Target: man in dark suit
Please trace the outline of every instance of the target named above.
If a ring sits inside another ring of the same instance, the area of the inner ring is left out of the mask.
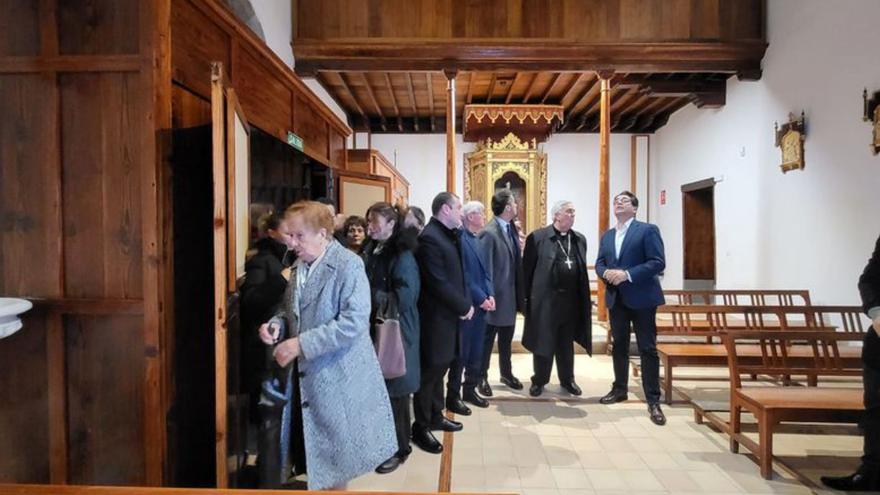
[[[865,414],[863,418],[864,442],[863,453],[860,466],[854,474],[842,477],[822,477],[821,481],[830,488],[846,491],[880,491],[880,335],[880,261],[880,238],[878,238],[872,256],[859,279],[858,286],[865,312],[872,321],[872,328],[866,333],[862,351],[864,398]]]
[[[516,390],[523,389],[523,384],[512,374],[511,357],[511,348],[514,332],[517,312],[522,310],[524,301],[521,250],[518,232],[513,222],[517,216],[518,208],[514,194],[508,189],[502,189],[493,196],[491,205],[494,218],[479,235],[481,242],[486,246],[487,262],[493,281],[496,306],[495,311],[487,314],[487,328],[483,345],[482,378],[478,390],[483,396],[492,396],[492,391],[488,381],[488,373],[495,337],[498,336],[498,347],[501,382],[510,388]]]
[[[582,392],[574,380],[574,341],[591,353],[591,304],[586,260],[587,250],[585,237],[572,229],[575,217],[575,208],[571,202],[559,201],[552,209],[553,224],[533,232],[527,237],[523,257],[524,285],[526,300],[525,326],[522,343],[533,355],[534,374],[531,379],[530,395],[534,397],[541,395],[543,388],[548,382],[555,356],[558,377],[561,387],[573,395],[579,396]]]
[[[446,407],[457,414],[470,415],[471,411],[464,403],[461,398],[479,407],[488,407],[488,401],[478,395],[475,390],[482,376],[483,345],[486,328],[486,315],[491,313],[495,308],[495,303],[492,280],[486,264],[484,247],[475,236],[485,226],[485,208],[479,201],[471,201],[462,206],[463,226],[461,230],[461,248],[465,279],[475,312],[473,318],[462,323],[459,332],[459,355],[450,367],[447,386]],[[464,385],[462,394],[462,374],[464,370]]]
[[[457,431],[462,429],[461,423],[449,420],[443,414],[444,401],[443,379],[457,353],[457,340],[460,321],[472,319],[474,311],[465,283],[459,246],[460,240],[458,230],[461,225],[461,202],[453,193],[443,192],[435,197],[432,204],[433,216],[420,235],[417,255],[421,276],[421,290],[419,300],[419,307],[421,330],[421,370],[420,389],[413,397],[414,415],[415,419],[412,430],[412,440],[418,446],[429,453],[441,453],[442,447],[430,430]]]
[[[595,268],[597,275],[606,282],[606,303],[609,310],[613,344],[613,362],[615,378],[611,391],[599,401],[604,405],[627,400],[629,361],[630,328],[634,328],[641,359],[642,382],[651,421],[658,425],[665,425],[666,419],[660,407],[659,362],[656,346],[656,307],[665,303],[658,276],[665,267],[664,243],[656,225],[635,221],[638,199],[630,191],[624,191],[614,198],[614,212],[617,219],[616,227],[605,232],[601,239]]]

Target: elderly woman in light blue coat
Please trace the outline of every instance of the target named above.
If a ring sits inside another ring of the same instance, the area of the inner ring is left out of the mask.
[[[298,202],[286,211],[284,220],[293,236],[293,247],[298,257],[278,314],[260,329],[260,337],[267,345],[275,344],[273,355],[279,367],[291,377],[295,368],[298,375],[287,383],[299,383],[298,395],[288,387],[272,388],[272,383],[264,383],[262,400],[276,396],[298,398],[302,414],[302,437],[308,474],[308,489],[344,489],[349,481],[372,470],[397,451],[394,424],[386,388],[369,334],[370,288],[361,259],[333,240],[333,219],[325,205],[314,202]],[[286,459],[290,443],[299,432],[292,432],[287,422],[280,427],[281,456]],[[297,407],[288,400],[283,418],[289,421],[291,407]],[[281,461],[279,479],[284,480],[286,463]]]

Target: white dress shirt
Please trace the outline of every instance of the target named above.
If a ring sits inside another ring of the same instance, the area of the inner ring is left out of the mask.
[[[623,224],[622,229],[620,225],[615,226],[615,257],[619,258],[620,253],[622,245],[624,241],[629,228],[635,218],[633,217]],[[625,271],[628,281],[632,282],[630,275],[628,270]]]

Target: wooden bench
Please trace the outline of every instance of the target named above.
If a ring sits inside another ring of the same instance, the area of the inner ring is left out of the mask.
[[[741,375],[800,375],[817,378],[821,376],[861,376],[861,366],[842,358],[840,350],[843,344],[862,340],[862,336],[856,333],[816,331],[730,331],[722,337],[727,350],[730,376],[730,420],[727,432],[730,436],[730,450],[737,454],[740,444],[756,455],[762,477],[769,479],[772,473],[773,435],[776,426],[784,422],[857,422],[863,411],[862,387],[811,388],[776,386],[743,386]],[[757,422],[759,438],[757,442],[742,434],[741,416],[743,409],[753,414]],[[752,349],[757,345],[761,351],[759,359],[740,353],[744,349]],[[807,358],[793,356],[792,349],[804,351]]]
[[[695,304],[710,305],[739,306],[743,305],[752,306],[796,306],[803,305],[807,306],[811,305],[809,290],[745,289],[688,290],[673,290],[663,290],[664,297],[670,304],[681,305],[691,305]]]
[[[723,333],[732,330],[744,330],[787,331],[808,329],[812,331],[831,331],[839,329],[846,333],[863,334],[868,327],[862,315],[862,308],[857,306],[665,306],[664,310],[671,314],[674,323],[664,335],[675,335],[683,338],[698,337],[706,338],[710,342],[661,342],[657,344],[658,355],[664,371],[661,381],[665,402],[671,405],[672,399],[674,368],[679,367],[722,367],[727,365],[727,351],[723,345],[711,342],[715,338],[720,338]],[[850,346],[841,348],[841,357],[851,364],[860,365],[860,347]],[[741,355],[745,357],[760,357],[760,349],[754,347],[741,349]],[[811,379],[808,384],[814,386],[815,382]],[[697,315],[704,319],[696,320]]]

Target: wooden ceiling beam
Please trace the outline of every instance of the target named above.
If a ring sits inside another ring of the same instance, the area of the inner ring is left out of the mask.
[[[513,80],[510,84],[509,86],[507,95],[505,99],[505,104],[510,104],[513,94],[513,89],[516,84],[521,76],[522,72],[517,72]]]
[[[340,72],[335,74],[337,74],[341,81],[344,89],[352,101],[357,111],[361,116],[367,128],[363,130],[369,130],[369,120],[365,112],[359,102],[356,95],[352,89],[351,85],[349,83],[346,79],[346,75]]]
[[[473,89],[475,82],[476,75],[477,71],[471,71],[469,77],[468,88],[466,100],[467,104],[471,104],[473,97]]]
[[[545,104],[550,95],[557,84],[561,77],[562,73],[557,72],[553,77],[552,81],[547,90],[545,91],[541,101],[542,104]]]
[[[573,116],[577,114],[585,113],[594,103],[598,105],[600,94],[600,81],[597,77],[590,86],[585,88],[585,90],[572,106],[569,113]]]
[[[722,42],[707,41],[650,43],[646,42],[595,43],[581,42],[553,42],[529,40],[520,40],[516,43],[468,40],[467,44],[422,40],[407,42],[366,39],[337,41],[324,39],[299,39],[293,44],[297,74],[312,77],[317,70],[436,71],[445,69],[470,70],[567,71],[610,69],[620,72],[720,72],[754,78],[760,75],[762,58],[767,46],[764,40],[749,40]]]
[[[403,128],[401,116],[400,109],[398,105],[396,97],[394,93],[393,86],[391,82],[389,73],[383,73],[386,84],[391,100],[395,113],[398,126],[398,130],[402,133],[403,132]]]
[[[413,113],[414,130],[419,133],[419,115],[418,108],[416,102],[414,89],[413,84],[412,75],[409,71],[406,74],[408,89],[408,94],[411,102]]]
[[[563,105],[571,92],[580,80],[584,77],[585,73],[581,72],[574,76],[566,88],[562,93],[562,95],[559,100],[558,104]]]
[[[434,132],[436,128],[435,125],[434,99],[432,77],[432,73],[427,71],[426,76],[427,92],[428,96],[430,117],[430,123],[431,131]]]
[[[534,72],[531,80],[522,101],[523,104],[527,104],[531,98],[534,92],[535,85],[539,77],[540,73]]]
[[[485,103],[490,104],[493,96],[494,90],[496,84],[497,78],[497,74],[494,72],[492,72],[490,84],[488,89]]]
[[[387,126],[386,119],[379,104],[377,100],[371,84],[370,83],[366,73],[361,72],[361,76],[371,101],[380,120],[380,125],[383,131],[387,132]]]

